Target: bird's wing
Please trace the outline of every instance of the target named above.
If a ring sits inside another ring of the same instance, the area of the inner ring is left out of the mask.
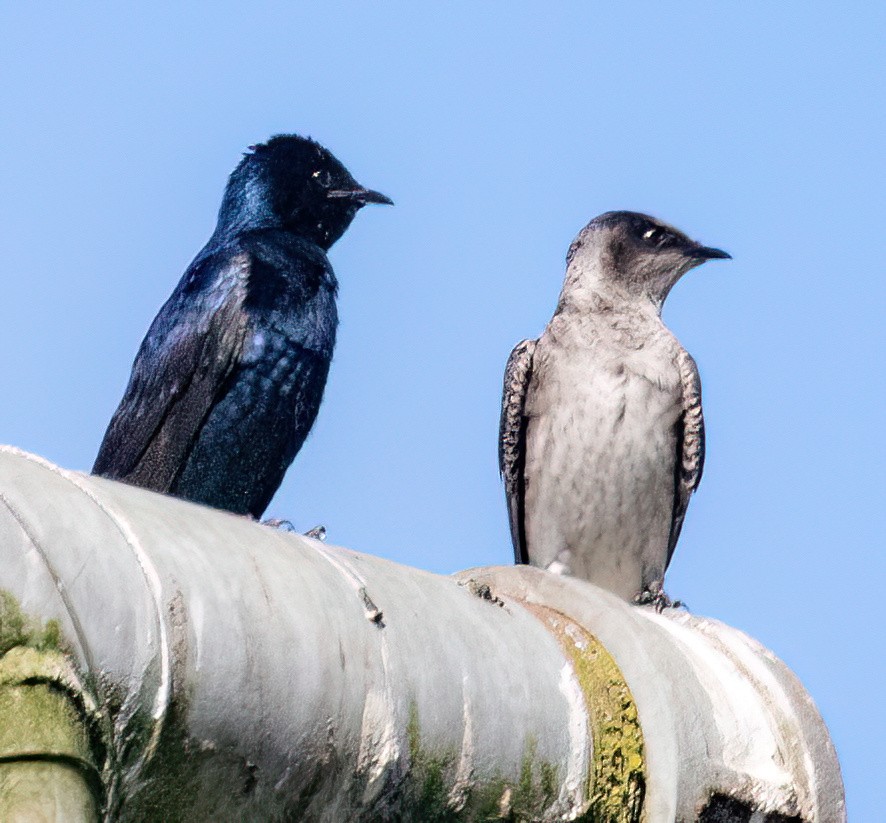
[[[92,472],[160,491],[168,491],[184,464],[205,419],[238,362],[247,333],[247,316],[242,306],[251,262],[249,254],[241,253],[222,258],[215,256],[193,263],[175,291],[157,315],[137,355],[126,392],[109,425]]]
[[[510,527],[516,563],[529,563],[525,532],[524,511],[524,471],[526,455],[526,436],[527,420],[525,414],[526,395],[532,374],[533,357],[537,344],[537,340],[523,340],[514,348],[507,362],[504,379],[500,425],[499,450],[499,469],[504,481]]]
[[[675,490],[671,529],[669,538],[667,564],[669,564],[679,538],[691,494],[695,491],[701,480],[705,455],[705,436],[701,397],[701,382],[696,363],[686,350],[682,350],[678,362],[681,378],[683,398],[683,411],[676,424]]]

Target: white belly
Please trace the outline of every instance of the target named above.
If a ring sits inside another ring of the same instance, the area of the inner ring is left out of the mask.
[[[582,577],[629,599],[664,575],[673,508],[677,441],[675,430],[683,406],[677,369],[669,357],[649,358],[649,351],[631,353],[637,362],[608,360],[598,355],[596,362],[588,356],[541,358],[536,391],[529,399],[530,422],[527,434],[526,489],[526,531],[529,556],[533,564]]]

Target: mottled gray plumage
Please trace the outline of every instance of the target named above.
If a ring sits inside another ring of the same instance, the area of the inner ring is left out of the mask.
[[[513,349],[505,371],[500,434],[500,468],[503,476],[516,561],[585,578],[625,598],[664,603],[663,579],[681,530],[690,496],[700,481],[704,459],[704,432],[699,374],[693,360],[663,323],[659,314],[668,292],[685,272],[709,259],[730,257],[724,252],[697,244],[677,230],[648,216],[630,212],[609,212],[594,219],[579,234],[568,252],[566,279],[553,317],[538,340],[524,340]]]

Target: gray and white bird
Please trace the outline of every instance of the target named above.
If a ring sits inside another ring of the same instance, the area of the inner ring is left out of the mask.
[[[694,361],[660,319],[667,294],[684,273],[710,259],[729,259],[727,252],[698,244],[676,229],[644,214],[616,210],[596,217],[579,234],[568,250],[565,280],[554,315],[539,339],[522,341],[513,349],[505,369],[499,452],[516,561],[583,578],[628,599],[663,607],[671,603],[663,591],[664,576],[680,533],[690,497],[700,482],[704,459],[704,430],[699,373]]]

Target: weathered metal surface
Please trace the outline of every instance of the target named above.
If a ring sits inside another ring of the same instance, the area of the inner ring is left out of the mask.
[[[587,584],[524,567],[476,570],[448,579],[269,528],[241,518],[55,467],[39,458],[8,448],[0,450],[0,586],[38,625],[52,619],[83,697],[80,706],[101,778],[95,793],[109,820],[532,820],[695,821],[716,794],[760,811],[820,823],[844,820],[839,769],[822,722],[804,691],[784,666],[738,631],[681,612],[661,616],[633,607]]]

